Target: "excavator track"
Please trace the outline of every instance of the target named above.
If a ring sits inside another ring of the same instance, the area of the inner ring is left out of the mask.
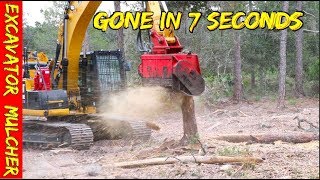
[[[28,121],[24,123],[24,128],[23,141],[26,146],[30,145],[39,147],[44,148],[67,147],[71,147],[77,150],[82,150],[89,149],[93,142],[93,133],[91,129],[88,125],[84,124],[79,124],[60,122],[40,122]]]
[[[147,122],[141,121],[128,121],[128,122],[130,125],[132,129],[131,139],[132,138],[137,140],[141,140],[144,141],[150,139],[151,135],[151,129],[147,128],[146,123]]]
[[[151,129],[146,126],[146,122],[144,121],[129,120],[128,118],[109,118],[108,121],[112,122],[113,126],[107,126],[92,116],[89,119],[93,120],[93,122],[81,122],[75,123],[56,121],[51,122],[46,120],[30,120],[30,117],[24,121],[24,126],[23,141],[25,146],[28,147],[46,149],[65,147],[70,147],[77,150],[85,150],[90,148],[93,143],[93,141],[105,139],[119,139],[123,138],[128,140],[132,140],[145,141],[150,139],[152,133]],[[124,131],[117,136],[111,136],[107,129],[111,129],[122,131]],[[119,122],[118,126],[115,126],[115,122]]]
[[[84,124],[70,124],[64,127],[69,130],[70,136],[70,143],[72,148],[75,149],[80,150],[85,149],[89,149],[93,142],[93,133],[91,129],[88,125]]]
[[[122,138],[129,140],[140,140],[144,141],[150,139],[152,131],[151,130],[147,125],[145,121],[141,120],[132,120],[131,118],[120,116],[113,116],[103,117],[99,115],[90,115],[90,117],[88,123],[92,129],[94,133],[94,141],[106,139],[112,140],[113,139],[124,139]]]

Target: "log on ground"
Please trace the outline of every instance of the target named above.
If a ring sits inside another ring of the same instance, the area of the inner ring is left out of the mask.
[[[292,143],[305,143],[316,140],[319,140],[319,134],[309,133],[285,133],[283,134],[251,134],[253,135],[247,134],[238,134],[220,135],[216,137],[214,137],[214,139],[228,141],[228,142],[237,143],[243,142],[260,143],[272,143],[276,141],[280,141]]]
[[[195,163],[216,164],[231,163],[259,163],[263,162],[263,159],[254,157],[238,157],[218,156],[177,156],[175,157],[167,157],[155,158],[147,159],[132,161],[115,163],[114,166],[118,167],[127,168],[141,167],[142,166],[156,165],[171,164],[179,162],[186,163],[192,162]]]

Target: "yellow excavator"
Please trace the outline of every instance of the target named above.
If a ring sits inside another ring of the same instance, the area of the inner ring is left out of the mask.
[[[80,53],[87,28],[101,1],[68,1],[64,14],[63,25],[59,27],[57,45],[55,58],[50,62],[40,57],[41,53],[31,53],[35,60],[30,61],[30,55],[25,51],[24,76],[24,106],[23,113],[24,119],[23,123],[24,127],[23,140],[25,144],[32,144],[56,147],[63,147],[70,146],[75,149],[88,149],[96,138],[94,132],[97,127],[91,120],[96,118],[99,113],[99,105],[104,95],[110,93],[123,90],[126,85],[127,62],[123,59],[121,51],[97,51]],[[159,1],[146,1],[145,5],[147,11],[153,11],[153,27],[149,32],[151,46],[147,48],[142,42],[141,31],[139,31],[137,40],[139,49],[142,53],[138,72],[143,80],[143,84],[152,84],[164,86],[174,90],[181,91],[190,96],[199,95],[204,91],[204,81],[202,77],[197,54],[190,53],[183,53],[179,39],[175,36],[172,28],[159,30],[159,21],[161,14],[161,7]],[[128,121],[126,128],[130,129],[132,136],[143,139],[150,138],[151,130],[144,121]],[[163,9],[167,9],[164,2],[161,2]]]

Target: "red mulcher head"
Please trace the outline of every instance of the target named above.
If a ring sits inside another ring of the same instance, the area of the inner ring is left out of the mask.
[[[175,43],[169,45],[164,37],[160,35],[155,31],[151,30],[150,38],[153,45],[150,53],[144,53],[141,57],[141,63],[138,70],[140,75],[142,78],[144,83],[159,85],[167,87],[172,87],[173,89],[181,91],[190,96],[194,96],[199,95],[204,91],[205,87],[205,83],[202,77],[197,54],[189,53],[185,53],[181,52],[183,48],[180,43],[177,37],[175,37]]]

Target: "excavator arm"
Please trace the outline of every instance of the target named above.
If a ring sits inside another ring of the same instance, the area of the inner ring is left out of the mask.
[[[100,5],[102,1],[69,1],[69,3],[65,10],[63,24],[59,27],[58,38],[56,56],[55,60],[60,63],[60,72],[53,82],[57,86],[62,87],[70,93],[75,93],[75,94],[79,92],[78,80],[79,68],[79,61],[83,40],[84,40],[86,31],[89,24],[97,9]],[[60,78],[62,74],[62,82]],[[62,54],[60,55],[61,50]]]

